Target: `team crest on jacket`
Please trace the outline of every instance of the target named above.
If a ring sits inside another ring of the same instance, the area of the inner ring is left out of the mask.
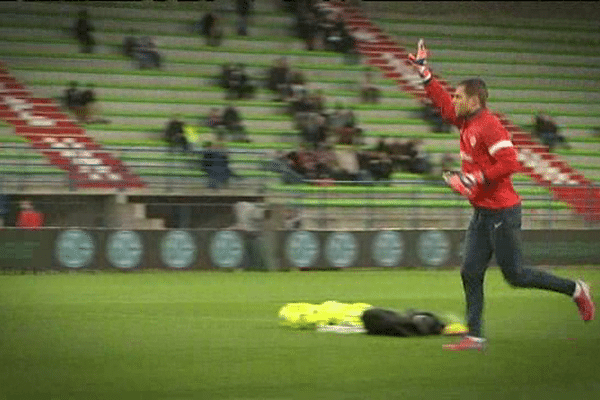
[[[470,138],[470,141],[471,147],[475,147],[476,142],[476,138],[473,134]]]

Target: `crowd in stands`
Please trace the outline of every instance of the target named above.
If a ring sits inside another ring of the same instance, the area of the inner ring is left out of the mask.
[[[345,26],[341,12],[328,6],[327,2],[306,0],[302,1],[286,2],[288,11],[293,14],[295,21],[295,35],[303,40],[308,51],[317,50],[335,51],[344,54],[346,63],[358,63],[358,56],[355,40]]]
[[[335,146],[331,144],[322,144],[313,149],[306,143],[301,143],[296,150],[288,152],[279,152],[275,160],[270,163],[268,169],[280,173],[282,181],[289,184],[310,181],[315,181],[320,185],[330,185],[337,181],[351,181],[355,182],[389,180],[394,172],[407,172],[424,174],[432,172],[432,165],[429,155],[422,150],[422,144],[421,140],[395,141],[388,143],[382,138],[375,147],[357,150],[354,146]]]
[[[431,168],[429,160],[420,150],[421,142],[415,141],[386,143],[382,139],[376,148],[358,150],[364,143],[364,133],[352,108],[337,100],[333,109],[328,109],[324,91],[318,88],[309,90],[308,79],[302,71],[291,68],[286,57],[275,59],[265,75],[264,87],[273,94],[273,101],[284,103],[283,111],[291,118],[300,138],[300,145],[296,150],[279,156],[275,162],[281,170],[286,170],[285,180],[292,176],[295,181],[309,179],[357,181],[389,179],[392,172],[401,170],[426,174]],[[201,168],[210,175],[211,187],[218,187],[226,182],[231,174],[223,141],[250,142],[240,110],[231,102],[222,109],[212,107],[207,115],[200,120],[200,126],[208,127],[214,135],[214,140],[199,146],[186,136],[186,124],[179,115],[174,115],[164,127],[164,139],[172,151],[199,152],[202,160]],[[346,62],[357,62],[357,55],[354,40],[345,26],[342,14],[321,1],[304,0],[285,3],[295,18],[295,34],[305,42],[307,50],[323,50],[344,53]],[[227,100],[251,99],[256,96],[261,80],[250,76],[244,63],[225,62],[216,83],[223,89]],[[161,68],[163,61],[152,36],[137,37],[132,29],[123,39],[121,51],[124,56],[136,61],[139,68]],[[94,112],[95,95],[91,86],[81,92],[75,83],[65,92],[65,105],[83,122],[89,122]],[[225,19],[213,8],[191,27],[194,32],[205,37],[207,45],[218,46],[222,43]],[[94,30],[86,11],[82,10],[73,29],[83,52],[92,52],[95,42],[92,34]],[[372,73],[367,69],[358,85],[358,102],[376,104],[381,100],[381,91],[374,82]],[[253,5],[252,0],[236,0],[234,9],[236,14],[235,26],[238,36],[246,36]],[[424,111],[424,117],[431,117],[431,111]]]

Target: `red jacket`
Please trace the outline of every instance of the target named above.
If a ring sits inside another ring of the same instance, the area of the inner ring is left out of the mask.
[[[461,170],[465,173],[481,171],[485,178],[485,183],[476,188],[469,200],[473,206],[490,209],[500,209],[512,207],[520,203],[521,199],[514,189],[511,178],[512,174],[521,170],[521,166],[517,159],[517,154],[508,131],[504,128],[498,119],[486,108],[481,109],[473,115],[465,118],[458,118],[455,113],[450,94],[433,78],[424,86],[428,96],[440,110],[443,118],[460,129],[460,146]]]
[[[32,210],[21,211],[18,215],[16,225],[18,227],[28,229],[39,229],[43,224],[43,214]]]

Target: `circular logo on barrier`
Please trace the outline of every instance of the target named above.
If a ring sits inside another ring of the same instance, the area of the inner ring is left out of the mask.
[[[447,234],[443,232],[434,230],[421,233],[418,242],[418,255],[420,260],[428,266],[441,266],[447,261],[450,255],[451,249],[450,241]]]
[[[234,231],[219,231],[213,236],[210,247],[210,255],[213,262],[218,266],[224,268],[235,268],[241,265],[244,254],[244,242],[240,234]]]
[[[81,268],[87,266],[91,261],[95,253],[95,246],[92,237],[86,232],[79,230],[69,230],[61,233],[56,240],[56,253],[58,261],[61,266],[69,268]]]
[[[347,232],[336,232],[328,235],[326,246],[326,257],[330,265],[337,267],[347,267],[353,264],[357,256],[358,248],[354,235]]]
[[[161,244],[161,258],[164,264],[169,267],[178,269],[190,267],[196,259],[197,249],[193,236],[189,232],[180,230],[171,231],[164,235]]]
[[[404,251],[404,242],[402,236],[399,232],[387,231],[378,232],[373,239],[372,248],[372,257],[376,264],[381,267],[393,267],[399,265],[402,259]]]
[[[139,233],[132,231],[119,231],[111,234],[108,239],[107,244],[107,256],[109,261],[112,266],[123,269],[129,269],[137,267],[141,262],[143,251],[143,244]]]
[[[286,243],[286,254],[288,261],[296,267],[301,268],[313,267],[319,255],[319,243],[314,233],[306,231],[297,231],[289,234]]]

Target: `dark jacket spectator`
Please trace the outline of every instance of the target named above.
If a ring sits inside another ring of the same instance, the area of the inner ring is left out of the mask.
[[[81,93],[78,87],[78,83],[75,81],[71,81],[69,87],[65,91],[64,99],[65,107],[70,111],[77,115],[80,111],[78,110],[83,106],[82,102]]]
[[[217,188],[227,183],[230,177],[234,176],[229,166],[229,162],[227,154],[220,142],[213,144],[210,142],[204,143],[203,150],[199,153],[202,155],[201,164],[201,168],[209,177],[208,187],[213,188]]]
[[[558,126],[550,116],[540,112],[534,118],[534,123],[533,134],[539,138],[544,144],[548,146],[551,152],[559,143],[566,148],[570,148],[564,136],[559,134]]]
[[[221,24],[220,18],[216,14],[212,12],[207,12],[200,22],[200,32],[206,39],[206,44],[210,46],[219,46],[221,43],[223,34]]]
[[[138,45],[134,54],[138,60],[140,69],[149,68],[161,68],[161,57],[156,48],[156,44],[152,38],[148,36],[144,36],[139,40]]]
[[[190,148],[187,140],[184,135],[184,123],[175,115],[168,123],[165,129],[165,139],[169,145],[171,150],[177,146],[181,146],[182,150],[186,151]]]
[[[238,17],[237,26],[237,31],[238,35],[243,36],[247,36],[248,23],[248,19],[250,14],[252,10],[253,2],[250,0],[236,0],[236,12]]]
[[[249,142],[245,129],[243,125],[242,119],[240,114],[233,104],[229,104],[224,111],[223,116],[223,122],[228,133],[231,134],[234,141],[242,141]]]
[[[80,10],[78,19],[76,22],[74,27],[74,31],[76,38],[80,44],[80,52],[85,53],[92,53],[94,49],[95,41],[91,33],[95,30],[88,19],[88,14],[86,10]]]
[[[134,57],[138,47],[138,40],[133,36],[133,32],[134,31],[130,30],[128,36],[125,36],[123,40],[122,49],[123,55],[127,57],[133,58]]]

